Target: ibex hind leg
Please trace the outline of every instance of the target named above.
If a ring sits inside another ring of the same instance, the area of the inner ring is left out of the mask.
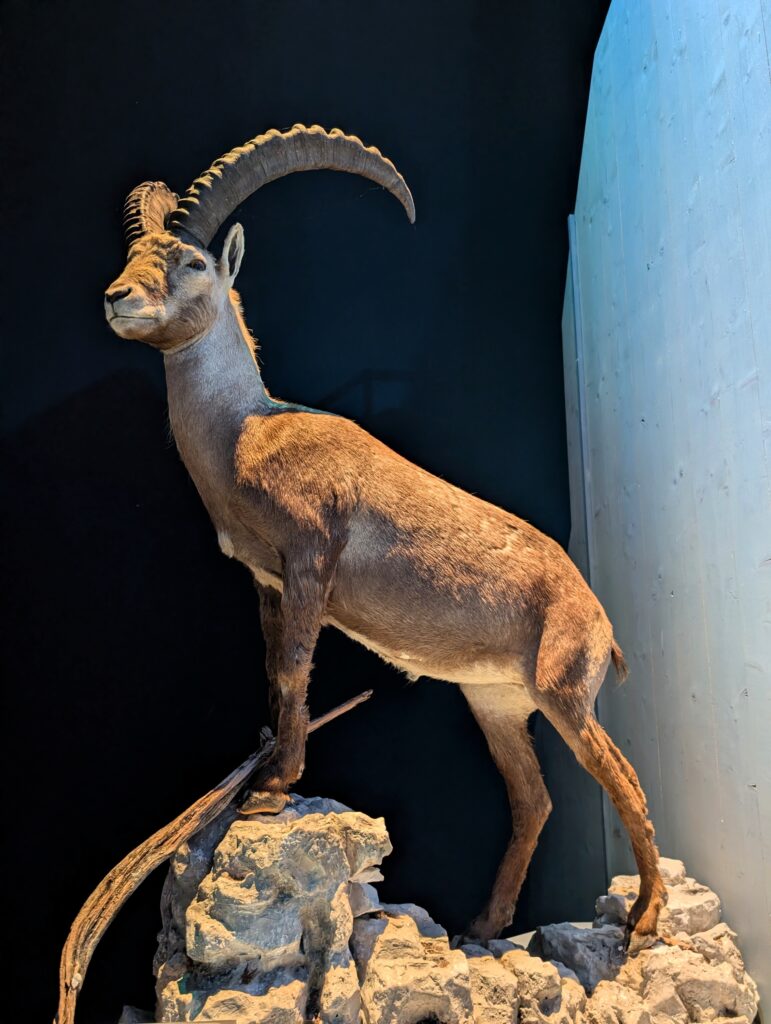
[[[486,739],[493,758],[505,782],[512,818],[512,835],[498,869],[490,898],[485,908],[466,930],[467,938],[486,940],[496,936],[511,923],[520,891],[541,831],[552,807],[533,748],[527,726],[528,718],[535,708],[523,684],[463,684],[461,688]]]
[[[606,673],[610,659],[610,641],[589,631],[572,643],[563,629],[557,632],[547,624],[542,637],[537,660],[535,682],[530,688],[534,702],[554,726],[571,749],[579,762],[605,790],[615,807],[629,836],[641,881],[639,895],[630,912],[627,926],[630,949],[640,949],[656,938],[659,913],[666,901],[666,892],[658,867],[658,852],[644,794],[635,771],[595,718],[593,710],[594,699]]]

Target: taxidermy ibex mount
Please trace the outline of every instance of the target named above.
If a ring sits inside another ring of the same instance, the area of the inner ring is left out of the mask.
[[[126,204],[128,262],[105,294],[105,314],[115,334],[156,347],[164,356],[171,426],[176,444],[214,524],[223,553],[246,564],[258,587],[276,742],[271,756],[257,769],[241,812],[277,811],[303,770],[308,722],[306,695],[314,649],[322,625],[333,625],[412,677],[426,676],[460,685],[508,788],[513,830],[487,905],[466,931],[472,938],[488,940],[510,924],[523,879],[551,805],[526,727],[530,714],[539,709],[555,727],[583,767],[606,789],[629,835],[642,881],[628,919],[631,948],[651,943],[665,896],[646,800],[635,772],[594,717],[593,704],[611,661],[622,677],[627,669],[604,610],[562,548],[523,520],[445,482],[399,456],[350,420],[274,399],[266,389],[233,284],[244,256],[244,232],[239,224],[230,227],[219,259],[208,248],[218,229],[242,202],[264,184],[294,172],[331,168],[359,174],[390,190],[414,222],[414,202],[405,181],[389,159],[340,131],[297,125],[287,132],[270,131],[225,154],[200,176],[181,199],[160,182],[147,182],[132,190]]]

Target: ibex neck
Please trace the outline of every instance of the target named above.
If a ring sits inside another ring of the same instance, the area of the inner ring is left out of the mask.
[[[215,413],[221,417],[230,413],[240,417],[266,411],[270,405],[270,398],[265,388],[253,353],[252,342],[247,335],[232,300],[228,300],[221,314],[207,334],[187,347],[164,355],[170,413],[173,427],[176,418],[194,415],[198,411],[204,415]]]

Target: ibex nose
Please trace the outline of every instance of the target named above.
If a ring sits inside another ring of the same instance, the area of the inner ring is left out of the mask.
[[[125,286],[116,288],[108,290],[105,294],[106,301],[112,304],[124,298],[130,294],[132,290],[131,286]]]

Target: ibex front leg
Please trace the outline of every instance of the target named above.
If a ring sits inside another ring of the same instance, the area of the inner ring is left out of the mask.
[[[331,554],[317,551],[306,553],[285,566],[280,607],[266,595],[261,594],[263,619],[267,616],[270,626],[265,635],[267,665],[270,678],[272,711],[277,705],[277,733],[274,753],[255,778],[250,792],[241,806],[241,813],[275,813],[283,808],[287,800],[287,789],[300,778],[304,767],[306,738],[309,717],[306,699],[312,660],[332,579],[336,559]]]
[[[278,730],[280,707],[280,690],[278,678],[278,662],[283,624],[281,608],[281,593],[271,587],[258,585],[260,604],[260,618],[266,653],[265,666],[269,689],[268,696],[270,720],[270,727],[275,735]]]

